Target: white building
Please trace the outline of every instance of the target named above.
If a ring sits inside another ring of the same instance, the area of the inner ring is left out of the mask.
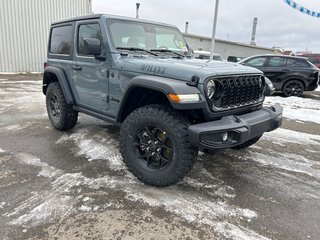
[[[43,72],[43,64],[46,58],[49,29],[51,23],[59,20],[82,15],[87,15],[92,13],[92,0],[0,0],[0,72]]]
[[[245,57],[262,54],[272,54],[276,53],[275,49],[271,48],[263,47],[259,46],[255,46],[248,44],[230,41],[218,39],[216,39],[214,52],[219,54],[223,59],[227,59],[229,57],[227,56]],[[211,38],[207,37],[184,33],[186,40],[192,49],[195,50],[210,51],[211,45]]]

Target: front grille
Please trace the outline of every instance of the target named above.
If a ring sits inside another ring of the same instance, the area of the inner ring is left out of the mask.
[[[262,88],[259,82],[261,75],[248,75],[246,76],[234,76],[222,77],[214,78],[218,86],[219,95],[214,99],[212,101],[214,107],[220,110],[225,110],[230,108],[234,108],[238,107],[245,106],[257,103],[261,100],[262,94]]]

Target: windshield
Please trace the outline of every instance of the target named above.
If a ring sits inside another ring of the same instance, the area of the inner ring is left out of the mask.
[[[178,29],[159,25],[139,22],[122,20],[114,19],[109,19],[107,23],[113,44],[115,49],[120,48],[137,48],[149,50],[160,49],[164,49],[174,51],[184,52],[188,52],[187,45],[182,35]]]

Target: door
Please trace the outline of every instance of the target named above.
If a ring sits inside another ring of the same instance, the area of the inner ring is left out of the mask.
[[[262,71],[263,71],[265,64],[267,60],[267,57],[263,56],[259,57],[255,57],[250,59],[245,62],[244,61],[244,65],[256,68]]]
[[[268,60],[264,66],[262,71],[264,71],[265,75],[271,80],[275,83],[279,83],[283,78],[283,75],[290,71],[290,69],[287,69],[286,66],[286,58],[278,56],[272,56],[268,57]]]
[[[106,61],[97,60],[94,56],[86,55],[84,48],[84,39],[89,38],[95,38],[100,40],[101,44],[101,55],[106,57],[105,42],[106,42],[101,31],[101,27],[98,20],[90,20],[88,21],[80,21],[76,23],[75,40],[74,44],[75,46],[75,65],[73,66],[74,76],[73,78],[77,101],[78,105],[93,111],[104,112],[108,109],[108,71]]]

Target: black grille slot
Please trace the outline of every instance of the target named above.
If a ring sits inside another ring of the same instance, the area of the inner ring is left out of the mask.
[[[261,98],[262,90],[259,84],[260,75],[248,75],[246,76],[239,76],[221,77],[215,78],[216,83],[219,85],[220,97],[212,100],[213,106],[222,110],[243,106],[250,105],[259,102],[260,98]]]

